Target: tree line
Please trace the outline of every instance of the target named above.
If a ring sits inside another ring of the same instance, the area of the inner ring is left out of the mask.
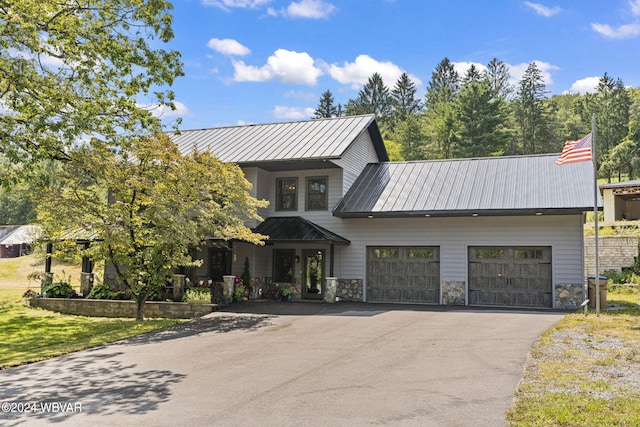
[[[580,139],[591,131],[593,114],[597,117],[597,146],[599,173],[610,180],[614,177],[630,179],[640,175],[640,88],[627,88],[621,80],[606,73],[600,78],[595,92],[583,95],[567,94],[549,96],[541,71],[535,62],[530,63],[519,82],[512,86],[508,66],[496,58],[492,59],[483,71],[473,64],[462,76],[457,73],[452,62],[445,57],[433,71],[423,100],[417,96],[416,85],[406,73],[402,74],[390,90],[379,73],[374,73],[363,86],[356,97],[345,104],[335,104],[333,94],[328,90],[323,93],[315,112],[315,118],[368,114],[375,114],[392,160],[415,160],[539,154],[560,152],[565,141]]]

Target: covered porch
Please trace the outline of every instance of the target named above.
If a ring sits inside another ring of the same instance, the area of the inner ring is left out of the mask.
[[[600,191],[603,198],[604,210],[604,219],[605,223],[609,224],[621,221],[636,221],[640,220],[640,180],[622,182],[600,185]]]
[[[350,244],[349,240],[302,217],[293,217],[270,217],[254,229],[255,232],[270,236],[264,247],[254,247],[256,259],[265,275],[265,280],[270,286],[287,287],[291,289],[293,298],[299,299],[320,300],[335,297],[335,283],[333,289],[329,289],[327,284],[329,280],[334,280],[334,268],[336,260],[336,246],[345,246]]]

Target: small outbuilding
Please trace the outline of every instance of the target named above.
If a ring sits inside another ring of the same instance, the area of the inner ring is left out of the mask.
[[[640,220],[640,180],[627,181],[602,185],[599,187],[603,198],[604,208],[604,222],[611,223],[618,221],[623,221]]]
[[[0,226],[0,258],[14,258],[31,253],[31,245],[36,238],[39,230],[38,226],[28,225],[11,225],[7,226]]]

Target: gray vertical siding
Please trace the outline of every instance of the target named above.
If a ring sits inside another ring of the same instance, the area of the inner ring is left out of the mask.
[[[339,253],[340,261],[336,268],[336,276],[348,278],[365,278],[366,266],[365,247],[373,245],[431,245],[440,247],[441,265],[441,280],[460,281],[467,281],[467,247],[472,246],[552,246],[553,277],[554,283],[582,283],[582,215],[564,215],[566,216],[504,217],[370,219],[344,219],[342,224],[320,224],[352,241],[350,246],[341,248]]]
[[[363,132],[354,142],[343,155],[343,157],[332,161],[343,169],[342,195],[344,195],[352,185],[368,163],[374,163],[379,161],[370,136],[368,132]]]

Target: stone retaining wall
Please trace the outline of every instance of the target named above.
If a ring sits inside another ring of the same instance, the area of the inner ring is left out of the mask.
[[[624,268],[633,266],[638,255],[638,238],[634,236],[599,236],[598,240],[599,250],[599,269],[601,274],[608,270],[616,270],[620,271]],[[593,277],[595,269],[595,238],[592,236],[584,238],[585,274]]]
[[[97,317],[115,317],[136,318],[136,303],[132,301],[81,299],[43,298],[31,298],[29,302],[31,306],[67,314]],[[144,318],[192,318],[199,317],[217,310],[220,306],[211,304],[164,302],[149,301],[144,304]]]

